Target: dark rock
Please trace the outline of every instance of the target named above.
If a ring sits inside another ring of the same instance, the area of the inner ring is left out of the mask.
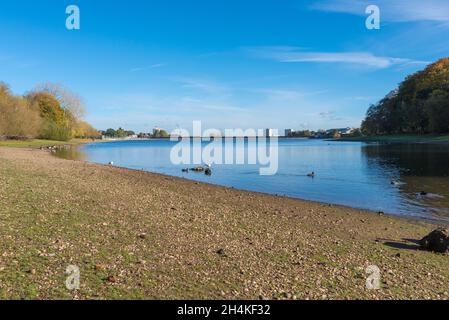
[[[224,257],[226,257],[227,256],[224,249],[220,249],[216,252],[219,256],[220,255]]]
[[[420,243],[421,247],[425,250],[441,253],[445,253],[449,252],[449,229],[441,227],[432,232],[421,240]]]

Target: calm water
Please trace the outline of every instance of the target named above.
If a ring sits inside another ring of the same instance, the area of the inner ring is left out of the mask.
[[[373,210],[394,214],[449,221],[449,145],[368,144],[355,142],[333,142],[318,140],[279,140],[279,170],[276,176],[259,176],[259,166],[247,165],[226,165],[214,166],[212,176],[207,176],[203,173],[183,173],[182,169],[186,167],[172,165],[170,159],[170,150],[176,143],[168,141],[122,141],[106,143],[95,143],[82,146],[76,154],[64,155],[70,157],[82,157],[86,160],[97,163],[106,164],[112,161],[118,166],[166,174],[235,188],[288,196],[298,198]],[[307,177],[308,172],[316,172],[316,178]],[[396,184],[392,186],[391,180],[397,180]],[[428,195],[420,195],[423,190]]]

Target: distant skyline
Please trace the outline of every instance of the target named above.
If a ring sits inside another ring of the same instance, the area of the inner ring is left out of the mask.
[[[353,0],[296,1],[210,0],[183,1],[179,0],[126,1],[84,0],[60,1],[19,1],[0,2],[0,81],[7,82],[15,94],[23,94],[37,85],[48,81],[62,84],[81,95],[86,102],[87,112],[86,120],[102,130],[121,127],[139,132],[150,132],[155,126],[171,130],[177,127],[191,128],[193,120],[201,120],[204,128],[263,128],[314,130],[333,128],[358,127],[370,104],[376,103],[393,89],[408,75],[449,54],[449,2],[445,0],[379,0],[375,1]],[[81,12],[81,31],[70,31],[65,28],[66,6],[78,5]],[[381,13],[381,30],[367,30],[365,8],[371,4],[379,6]]]

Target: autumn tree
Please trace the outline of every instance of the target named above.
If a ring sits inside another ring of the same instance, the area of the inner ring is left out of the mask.
[[[12,95],[8,86],[0,82],[0,136],[10,137],[16,137],[31,138],[36,136],[39,132],[41,124],[41,119],[39,115],[39,111],[28,104],[26,99]]]
[[[445,133],[449,132],[449,62],[449,58],[444,58],[430,65],[424,70],[416,73],[408,77],[400,84],[398,89],[388,95],[377,104],[373,105],[369,108],[365,119],[362,124],[362,129],[364,133],[373,135],[407,133],[421,134],[430,133]]]

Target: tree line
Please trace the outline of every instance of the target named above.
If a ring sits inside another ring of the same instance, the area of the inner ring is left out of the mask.
[[[362,130],[364,134],[371,135],[400,134],[440,134],[449,132],[449,58],[444,58],[430,65],[424,70],[416,73],[408,77],[400,84],[398,89],[393,91],[375,105],[370,106],[365,119],[362,124]]]
[[[101,134],[83,119],[85,111],[82,99],[77,95],[59,85],[49,83],[39,86],[34,90],[29,92],[22,96],[14,95],[6,83],[0,83],[0,137],[12,139],[27,139],[36,138],[63,141],[67,141],[73,138],[97,138]]]

